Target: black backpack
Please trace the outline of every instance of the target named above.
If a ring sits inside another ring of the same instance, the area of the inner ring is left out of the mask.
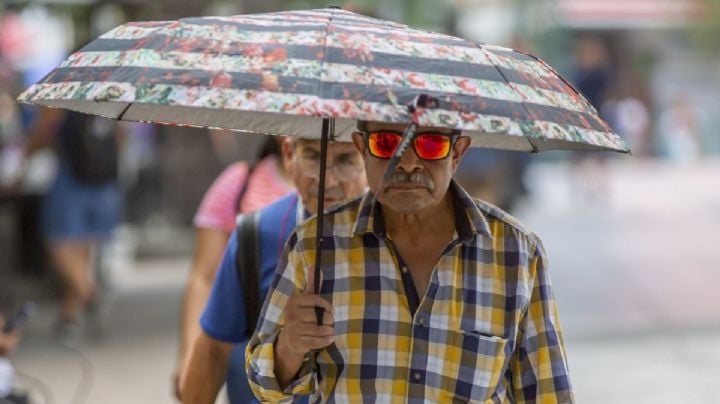
[[[235,267],[239,281],[239,285],[244,297],[245,312],[247,327],[247,336],[250,337],[255,330],[261,309],[262,301],[260,286],[260,269],[259,236],[258,229],[259,215],[258,211],[254,211],[238,215],[236,223],[237,246]]]
[[[68,112],[60,128],[60,134],[62,151],[67,160],[73,176],[80,182],[90,185],[100,185],[115,181],[118,177],[118,148],[114,122],[109,119],[73,112]]]
[[[247,337],[251,337],[255,329],[261,311],[260,268],[259,238],[258,227],[259,215],[257,211],[238,214],[236,221],[237,246],[235,266],[240,288],[243,294],[247,327]],[[239,212],[249,184],[250,180],[256,166],[252,163],[248,168],[245,180],[236,200],[236,205]]]

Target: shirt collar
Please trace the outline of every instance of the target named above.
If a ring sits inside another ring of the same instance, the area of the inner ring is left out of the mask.
[[[310,212],[306,209],[304,204],[302,200],[303,199],[299,197],[299,194],[296,194],[295,199],[296,197],[296,226],[303,222],[303,221],[311,216]]]
[[[472,239],[475,235],[479,234],[484,235],[492,239],[492,237],[488,223],[484,215],[475,202],[459,184],[453,179],[450,184],[449,191],[452,195],[456,214],[456,230],[458,237],[461,242],[466,242]],[[374,199],[371,190],[364,195],[359,207],[357,219],[353,231],[354,235],[374,234],[377,236],[385,236],[384,224],[382,218],[382,212],[381,205]]]

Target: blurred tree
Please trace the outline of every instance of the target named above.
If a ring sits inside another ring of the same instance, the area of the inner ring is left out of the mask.
[[[142,13],[142,19],[155,20],[171,20],[185,17],[205,15],[209,10],[224,9],[236,9],[243,14],[274,11],[280,8],[280,1],[276,0],[238,0],[234,1],[220,0],[213,1],[201,0],[186,0],[182,1],[172,0],[159,0],[161,1],[144,2],[142,6],[144,13]]]
[[[364,14],[369,14],[419,28],[448,33],[454,30],[454,8],[448,1],[424,0],[396,0],[390,1],[368,0],[351,0],[347,1],[341,0],[334,1],[330,0],[281,0],[281,9],[304,9],[321,8],[331,5],[354,8],[352,10]]]
[[[720,55],[720,41],[717,40],[720,38],[720,0],[702,0],[700,16],[697,23],[691,26],[691,35],[695,42],[697,49],[707,56],[717,59]]]

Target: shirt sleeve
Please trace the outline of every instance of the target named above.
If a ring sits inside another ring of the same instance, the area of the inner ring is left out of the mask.
[[[233,231],[226,246],[224,254],[217,272],[209,299],[200,319],[200,325],[206,334],[216,339],[227,342],[238,343],[246,340],[247,330],[247,322],[245,316],[244,296],[240,287],[235,264],[237,253],[237,233]]]
[[[274,279],[263,306],[259,322],[255,333],[247,346],[246,357],[246,368],[250,385],[255,395],[263,402],[274,402],[291,400],[293,395],[310,395],[315,389],[315,375],[310,366],[310,361],[306,360],[294,380],[285,389],[281,389],[274,370],[275,358],[274,344],[280,331],[284,324],[283,312],[289,298],[305,289],[306,281],[306,268],[311,268],[312,263],[307,262],[297,242],[297,233],[293,232],[288,241],[278,266]]]
[[[243,186],[248,179],[248,166],[244,163],[236,163],[225,169],[216,179],[205,194],[194,218],[194,223],[196,227],[206,228],[225,231],[229,233],[234,229],[238,206],[238,197]]]
[[[517,403],[533,402],[544,403],[574,403],[574,398],[570,382],[567,360],[557,308],[549,277],[547,259],[542,245],[539,240],[529,267],[530,275],[533,281],[531,297],[526,313],[521,322],[517,339],[518,345],[511,361],[512,393]]]

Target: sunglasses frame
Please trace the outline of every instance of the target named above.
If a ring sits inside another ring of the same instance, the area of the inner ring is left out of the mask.
[[[422,132],[416,132],[413,137],[411,144],[413,151],[419,159],[426,161],[441,161],[446,159],[450,156],[450,152],[460,137],[460,134],[454,133],[450,134],[433,131],[426,131]],[[418,137],[424,135],[432,135],[445,137],[450,139],[450,147],[447,154],[444,157],[436,159],[427,159],[420,157],[417,151],[415,141]],[[377,133],[381,132],[397,134],[402,139],[403,132],[394,130],[381,130],[369,131],[359,131],[365,140],[365,145],[370,155],[379,159],[388,160],[393,157],[380,157],[373,154],[369,144],[370,140],[370,135],[373,133]]]

